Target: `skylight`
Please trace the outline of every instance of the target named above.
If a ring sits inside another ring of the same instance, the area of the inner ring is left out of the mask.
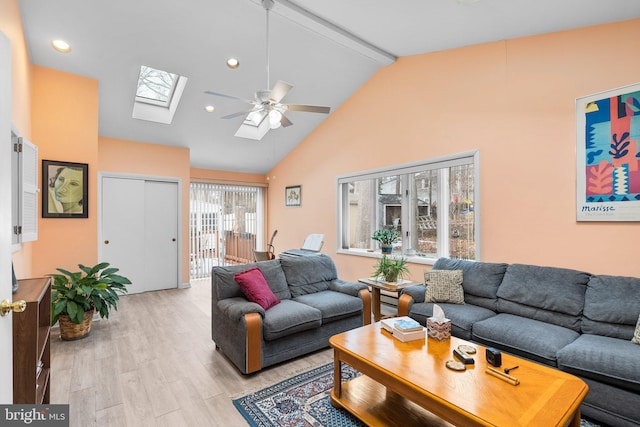
[[[145,102],[158,105],[168,106],[175,90],[179,75],[156,69],[143,65],[140,69],[136,94],[137,101],[141,102]]]
[[[171,123],[187,81],[186,77],[176,74],[143,65],[141,65],[137,85],[132,118],[151,121],[168,124]]]

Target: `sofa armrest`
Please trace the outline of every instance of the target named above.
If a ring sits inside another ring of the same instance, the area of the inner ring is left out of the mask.
[[[228,298],[218,301],[217,304],[220,311],[222,313],[230,319],[236,322],[241,321],[246,314],[253,313],[259,314],[261,318],[264,318],[265,312],[263,308],[259,304],[251,302],[241,297],[235,297],[233,298]]]
[[[363,325],[367,325],[371,324],[372,310],[371,294],[367,286],[359,291],[359,295],[363,302]]]
[[[367,285],[357,282],[348,282],[340,279],[336,279],[330,282],[330,290],[339,292],[347,294],[356,297],[360,297],[360,291],[364,289],[368,289]]]
[[[425,300],[426,287],[423,283],[419,285],[415,285],[409,286],[401,290],[401,295],[408,294],[412,297],[415,303],[423,303]]]
[[[335,279],[330,284],[330,290],[343,293],[360,298],[363,302],[363,325],[367,325],[371,323],[371,295],[368,286],[362,283],[356,282],[349,282],[339,279]]]
[[[425,285],[414,285],[403,289],[399,298],[398,303],[398,316],[408,316],[409,312],[411,308],[414,303],[420,303],[424,302],[426,289]]]
[[[245,369],[246,373],[252,373],[258,371],[262,368],[262,316],[258,313],[254,312],[252,313],[247,313],[244,317],[247,332],[246,339],[246,365]]]

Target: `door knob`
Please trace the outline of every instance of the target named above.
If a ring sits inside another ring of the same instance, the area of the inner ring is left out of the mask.
[[[105,240],[104,243],[105,244],[109,244],[109,240]]]
[[[172,241],[175,242],[176,240],[176,238],[172,238]]]
[[[0,304],[0,316],[4,316],[11,311],[19,313],[25,311],[27,305],[24,300],[19,300],[12,303],[5,299]]]

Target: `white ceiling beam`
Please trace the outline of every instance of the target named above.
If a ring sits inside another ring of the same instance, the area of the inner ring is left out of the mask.
[[[397,60],[396,56],[379,48],[357,36],[325,19],[314,14],[295,3],[289,0],[275,0],[275,6],[270,10],[280,15],[305,28],[329,39],[336,43],[353,50],[385,66],[393,63]],[[262,0],[251,0],[255,3],[262,5]]]

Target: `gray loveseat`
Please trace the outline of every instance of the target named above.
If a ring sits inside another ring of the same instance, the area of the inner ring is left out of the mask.
[[[518,264],[485,263],[441,258],[433,266],[434,270],[463,270],[464,304],[438,303],[451,321],[452,335],[488,346],[566,371],[583,379],[589,385],[589,391],[581,407],[582,414],[601,423],[617,426],[640,426],[640,345],[631,342],[640,311],[640,279],[617,276],[596,275],[568,269]],[[408,315],[425,325],[426,319],[431,316],[434,303],[425,303],[425,285],[417,285],[404,289],[399,301],[399,315]]]
[[[247,374],[275,364],[328,346],[328,340],[332,335],[371,323],[371,298],[366,285],[338,280],[336,268],[330,257],[324,255],[309,257],[289,257],[250,264],[212,268],[212,338],[216,345],[242,373]],[[266,310],[259,305],[247,300],[234,278],[235,274],[257,266],[261,270],[272,292],[280,299],[280,303]]]

